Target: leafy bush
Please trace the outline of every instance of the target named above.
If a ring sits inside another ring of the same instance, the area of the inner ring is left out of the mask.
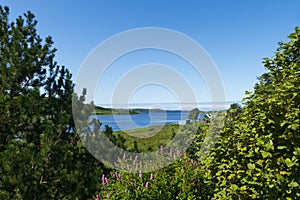
[[[164,168],[153,172],[142,173],[142,170],[137,169],[135,173],[119,172],[112,172],[107,176],[102,174],[102,182],[99,186],[99,193],[97,197],[100,199],[196,199],[204,191],[201,191],[201,168],[194,160],[190,159],[185,155],[179,158],[175,162]],[[170,153],[171,159],[175,155],[176,157],[181,154],[178,152]],[[139,164],[139,160],[135,161]]]
[[[299,180],[300,174],[300,128],[300,56],[300,31],[297,27],[294,32],[287,37],[291,40],[285,43],[280,42],[274,58],[264,58],[264,66],[268,71],[259,78],[259,83],[256,84],[254,93],[247,92],[247,96],[244,101],[245,105],[241,113],[233,117],[227,124],[220,139],[211,154],[205,161],[209,164],[208,168],[210,173],[206,177],[211,179],[211,184],[214,189],[214,199],[247,199],[251,198],[268,199],[300,199],[300,184]]]

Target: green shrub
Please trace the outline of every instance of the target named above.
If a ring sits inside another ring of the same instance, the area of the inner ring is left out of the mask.
[[[264,58],[264,66],[268,71],[260,77],[253,93],[247,93],[247,97],[244,100],[245,105],[242,112],[228,121],[221,137],[209,157],[204,159],[209,163],[207,178],[211,178],[211,185],[214,189],[214,199],[253,199],[257,198],[262,199],[300,199],[300,183],[299,179],[300,175],[300,117],[300,29],[296,28],[294,32],[288,36],[289,41],[284,43],[280,42],[274,58]]]

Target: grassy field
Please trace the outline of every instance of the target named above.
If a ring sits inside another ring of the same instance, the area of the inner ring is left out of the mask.
[[[117,131],[112,134],[119,135],[121,135],[125,140],[124,144],[127,150],[132,151],[134,151],[135,147],[134,148],[134,143],[137,143],[137,147],[139,151],[143,152],[152,151],[158,149],[161,145],[165,145],[169,143],[171,141],[179,127],[179,125],[175,124],[167,124],[169,125],[161,126],[151,126],[149,127],[130,130],[122,131]]]
[[[177,124],[166,124],[168,125],[160,126],[151,126],[149,127],[130,130],[113,132],[114,135],[123,137],[125,140],[124,145],[126,148],[126,150],[133,151],[137,148],[140,152],[154,151],[159,149],[161,145],[165,146],[165,145],[169,144],[176,134],[180,133],[179,132],[184,134],[184,131],[182,131],[183,127]],[[183,126],[185,130],[194,130],[196,131],[198,126],[207,126],[207,124],[199,122],[201,123],[196,123]],[[137,145],[137,147],[134,146]]]

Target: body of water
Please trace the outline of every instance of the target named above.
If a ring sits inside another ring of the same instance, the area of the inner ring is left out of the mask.
[[[113,131],[124,130],[134,129],[138,128],[142,128],[150,126],[161,126],[167,124],[176,124],[180,121],[182,120],[186,120],[188,118],[189,112],[187,111],[167,111],[163,112],[141,112],[143,113],[129,115],[129,114],[107,115],[93,116],[100,120],[102,124],[102,129],[104,129],[105,125],[112,127]]]
[[[136,108],[151,109],[156,109],[169,110],[167,111],[155,112],[153,111],[130,115],[129,114],[109,115],[93,116],[100,120],[102,124],[101,128],[104,129],[106,125],[112,127],[113,131],[134,129],[138,128],[142,128],[150,126],[161,126],[167,124],[176,124],[183,120],[188,119],[189,111],[194,108],[198,108],[202,111],[220,110],[224,110],[229,108],[230,104],[235,103],[242,103],[237,101],[229,101],[227,102],[215,102],[191,103],[163,103],[159,104],[155,103],[144,103],[122,104],[113,105],[109,104],[99,104],[99,106],[111,108],[121,108],[132,109]],[[200,113],[200,118],[202,116]]]

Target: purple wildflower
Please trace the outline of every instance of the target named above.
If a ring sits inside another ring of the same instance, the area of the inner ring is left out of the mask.
[[[150,188],[149,187],[149,183],[147,181],[145,185],[146,189]]]
[[[109,193],[106,195],[108,199],[109,198],[110,198],[111,195]]]
[[[99,195],[96,195],[96,200],[100,200]]]
[[[139,177],[142,178],[142,171],[140,169],[139,173]]]
[[[106,175],[102,174],[102,184],[105,185],[106,184],[105,180],[105,176]]]
[[[119,179],[118,172],[115,172],[115,175],[117,179]]]
[[[153,174],[151,172],[150,179],[151,181],[153,178]]]

